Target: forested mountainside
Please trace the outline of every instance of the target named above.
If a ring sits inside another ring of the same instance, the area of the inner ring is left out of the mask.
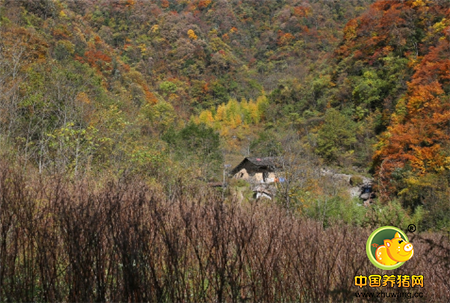
[[[361,293],[414,295],[418,302],[449,302],[450,206],[450,1],[446,0],[7,0],[0,0],[0,302],[361,302]],[[370,262],[366,249],[368,236],[382,226],[394,226],[406,232],[415,255],[394,273],[404,278],[424,276],[421,288],[402,278],[402,287],[357,285],[357,276],[388,275]],[[258,176],[233,178],[231,172],[249,176],[259,169]]]
[[[108,168],[130,161],[150,163],[164,163],[173,159],[169,155],[165,138],[181,130],[189,120],[211,120],[211,114],[200,111],[213,111],[216,120],[217,108],[231,101],[231,111],[225,112],[226,122],[219,126],[224,144],[214,144],[217,154],[211,158],[221,160],[223,152],[241,157],[241,148],[256,140],[259,134],[265,135],[264,127],[278,127],[286,117],[301,117],[306,104],[319,103],[317,93],[328,84],[311,72],[327,66],[326,61],[343,37],[342,30],[346,23],[366,10],[370,1],[232,1],[1,1],[1,25],[2,135],[6,143],[42,171],[51,167],[77,170],[95,167]],[[294,89],[301,89],[303,96],[289,96]],[[189,153],[197,154],[197,146],[191,146]],[[179,142],[178,146],[186,151],[189,147]],[[268,150],[254,151],[264,153]],[[67,144],[61,144],[67,138]]]
[[[350,21],[344,30],[344,39],[335,52],[335,69],[330,73],[333,88],[328,90],[330,106],[337,109],[354,123],[361,123],[368,133],[373,132],[374,151],[369,153],[373,160],[372,166],[378,182],[381,198],[387,200],[396,196],[401,198],[406,205],[415,206],[424,204],[431,208],[439,207],[441,211],[449,211],[448,203],[440,204],[444,196],[448,196],[449,164],[449,117],[449,66],[450,4],[446,1],[419,1],[378,1],[363,15]],[[329,150],[321,150],[322,154],[328,157]],[[352,148],[343,146],[348,150]]]
[[[40,172],[65,172],[71,175],[141,171],[154,180],[172,175],[168,168],[189,170],[191,174],[204,180],[220,179],[224,162],[237,163],[244,156],[270,156],[286,154],[294,149],[315,165],[325,165],[374,175],[380,202],[399,201],[412,209],[422,205],[434,213],[449,208],[447,201],[449,185],[449,48],[450,4],[443,0],[372,1],[368,0],[334,1],[325,0],[209,1],[132,1],[87,0],[83,1],[30,0],[16,1],[1,0],[0,85],[1,135],[3,153],[12,153]]]

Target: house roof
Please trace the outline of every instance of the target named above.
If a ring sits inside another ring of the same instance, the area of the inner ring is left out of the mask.
[[[236,166],[231,172],[232,176],[233,175],[240,171],[246,164],[250,163],[256,169],[260,168],[261,169],[272,169],[272,170],[280,166],[280,158],[278,157],[245,157],[243,161]]]
[[[247,157],[246,159],[254,164],[254,165],[259,166],[274,166],[274,167],[278,165],[279,158],[277,157],[265,157],[259,158],[255,157],[249,158],[251,157]]]

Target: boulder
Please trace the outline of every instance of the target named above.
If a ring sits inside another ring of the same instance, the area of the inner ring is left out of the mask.
[[[360,198],[363,200],[368,200],[370,197],[370,193],[364,193],[360,195]]]

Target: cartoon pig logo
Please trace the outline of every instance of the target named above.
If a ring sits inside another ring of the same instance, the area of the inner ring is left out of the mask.
[[[392,226],[386,226],[376,229],[369,237],[366,244],[366,252],[369,259],[374,266],[384,270],[393,270],[403,265],[404,263],[412,258],[414,254],[414,249],[413,244],[409,242],[407,235],[401,230]]]
[[[384,239],[384,245],[379,246],[376,250],[375,254],[376,256],[376,260],[381,264],[389,266],[397,264],[399,262],[404,262],[412,258],[414,254],[414,249],[412,244],[406,241],[402,238],[397,231],[393,239]]]

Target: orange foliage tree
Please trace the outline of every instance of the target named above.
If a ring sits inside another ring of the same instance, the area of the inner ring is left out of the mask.
[[[436,47],[430,47],[430,52],[416,65],[412,81],[408,83],[408,90],[404,98],[399,101],[396,107],[396,112],[392,115],[391,124],[386,131],[382,134],[374,157],[376,166],[376,173],[380,186],[380,190],[384,199],[395,194],[401,195],[412,191],[414,187],[422,187],[430,186],[429,182],[422,182],[422,180],[429,180],[430,175],[438,175],[450,168],[450,155],[447,148],[450,140],[450,104],[448,94],[450,63],[448,53],[450,48],[449,37],[449,26],[440,32],[443,34]]]

